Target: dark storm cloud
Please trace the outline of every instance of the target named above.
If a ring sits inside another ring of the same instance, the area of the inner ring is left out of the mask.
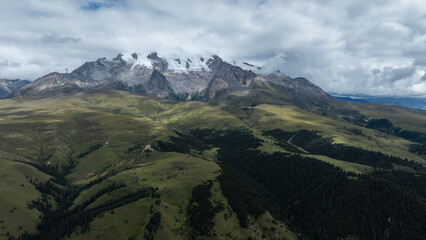
[[[326,90],[337,93],[426,96],[425,70],[426,66],[426,8],[423,1],[413,0],[385,1],[350,0],[346,1],[328,0],[290,0],[286,1],[270,0],[232,0],[203,1],[193,0],[163,0],[139,1],[135,0],[63,1],[52,1],[21,0],[3,2],[0,11],[0,63],[10,62],[19,63],[19,67],[12,67],[8,64],[0,64],[0,77],[17,77],[33,79],[49,72],[75,68],[84,62],[102,57],[112,57],[119,52],[137,52],[144,54],[154,50],[163,55],[197,54],[206,55],[217,54],[227,60],[242,60],[261,65],[268,71],[280,70],[293,77],[304,76]]]

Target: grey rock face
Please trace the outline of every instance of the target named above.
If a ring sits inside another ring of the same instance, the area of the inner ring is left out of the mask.
[[[245,70],[240,67],[232,65],[224,61],[216,55],[207,61],[208,66],[215,72],[215,77],[223,79],[226,83],[233,87],[238,88],[248,88],[248,83],[252,80],[257,76],[254,72]]]
[[[17,90],[30,83],[30,81],[26,80],[20,80],[18,79],[14,80],[4,79],[0,79],[0,99],[3,99],[12,96]]]
[[[229,89],[229,85],[222,79],[217,77],[214,77],[210,82],[207,88],[201,92],[201,100],[206,101],[207,101],[214,98],[218,92],[227,90]]]
[[[297,94],[308,94],[312,96],[331,98],[332,98],[329,94],[308,80],[304,78],[298,77],[300,78],[291,78],[279,72],[274,72],[276,73],[272,73],[265,76],[264,77],[267,81],[280,85],[290,89]]]
[[[174,91],[170,83],[163,74],[156,70],[154,70],[149,80],[146,85],[146,93],[160,97],[165,98],[170,98],[174,95]]]
[[[14,96],[30,95],[34,95],[50,91],[56,89],[72,86],[76,88],[82,88],[83,84],[78,75],[71,74],[67,74],[54,72],[49,74],[30,83],[21,88],[15,92]],[[87,83],[86,85],[83,87],[87,87]]]
[[[160,72],[162,72],[166,71],[168,67],[168,63],[166,59],[158,57],[158,54],[154,52],[150,54],[146,57],[152,61],[152,66],[153,64],[154,69]]]
[[[34,95],[61,88],[65,86],[72,86],[76,88],[86,89],[108,87],[116,89],[127,90],[131,86],[147,82],[152,72],[153,71],[143,66],[138,66],[132,69],[132,64],[123,60],[121,53],[117,57],[112,60],[108,60],[105,58],[101,58],[95,61],[86,63],[81,66],[70,73],[51,73],[35,80],[16,92],[14,96],[30,95]]]
[[[133,66],[122,59],[122,55],[119,55],[111,61],[104,58],[101,58],[96,61],[92,62],[88,62],[71,72],[72,75],[78,76],[83,80],[89,82],[111,80],[116,79],[120,77],[123,72],[128,72],[131,68]]]

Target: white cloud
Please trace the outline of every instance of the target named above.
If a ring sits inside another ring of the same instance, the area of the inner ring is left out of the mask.
[[[66,68],[73,69],[85,62],[105,56],[111,58],[119,52],[134,52],[145,53],[156,51],[164,55],[187,54],[206,55],[217,54],[225,59],[244,60],[267,64],[266,69],[279,70],[293,77],[303,76],[326,90],[339,93],[389,95],[426,96],[425,82],[421,81],[426,65],[426,8],[421,0],[400,0],[390,1],[350,0],[346,1],[328,0],[317,1],[299,0],[280,1],[232,0],[205,1],[191,0],[150,0],[146,1],[128,0],[76,1],[32,0],[8,1],[2,0],[0,11],[0,77],[33,79],[53,71],[62,71]],[[373,74],[372,69],[379,69],[379,73]]]

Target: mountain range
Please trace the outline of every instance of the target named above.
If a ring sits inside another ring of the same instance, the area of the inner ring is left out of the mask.
[[[109,88],[129,91],[140,94],[148,94],[163,98],[186,100],[197,100],[208,101],[212,99],[220,92],[226,91],[244,95],[248,93],[255,88],[266,88],[278,85],[292,90],[296,93],[308,93],[318,96],[328,96],[328,94],[307,80],[302,78],[293,79],[279,72],[264,74],[259,73],[260,68],[246,62],[236,65],[225,62],[217,55],[207,58],[200,57],[191,59],[187,58],[166,59],[158,56],[155,52],[141,57],[134,53],[129,56],[121,54],[112,59],[100,58],[92,62],[87,62],[70,73],[51,73],[39,78],[32,82],[13,91],[14,96],[34,95],[59,90],[70,92],[90,89]]]
[[[325,91],[303,78],[292,78],[278,71],[269,73],[262,71],[262,68],[246,62],[231,61],[231,63],[225,62],[219,56],[214,55],[209,58],[200,57],[168,58],[161,57],[154,52],[145,56],[134,53],[130,55],[119,54],[113,59],[100,58],[95,61],[87,62],[70,73],[62,73],[54,72],[41,77],[32,82],[25,80],[12,80],[0,79],[0,99],[17,96],[34,95],[59,90],[65,92],[73,92],[90,89],[108,88],[128,91],[139,94],[147,94],[163,98],[182,100],[190,100],[211,101],[219,93],[230,93],[246,95],[254,88],[273,88],[277,86],[286,88],[297,94],[309,94],[313,96],[330,96]],[[364,102],[397,105],[417,109],[426,109],[426,100],[421,98],[398,97],[350,96],[333,95],[337,100],[352,102]]]

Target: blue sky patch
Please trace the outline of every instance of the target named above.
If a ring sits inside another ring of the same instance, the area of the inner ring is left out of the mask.
[[[83,9],[88,10],[90,10],[95,11],[104,6],[104,4],[100,2],[89,2],[88,5],[84,6]]]
[[[115,6],[116,4],[120,2],[120,0],[108,0],[104,1],[90,1],[85,5],[81,8],[85,10],[96,11],[104,7],[108,7],[107,8]]]

